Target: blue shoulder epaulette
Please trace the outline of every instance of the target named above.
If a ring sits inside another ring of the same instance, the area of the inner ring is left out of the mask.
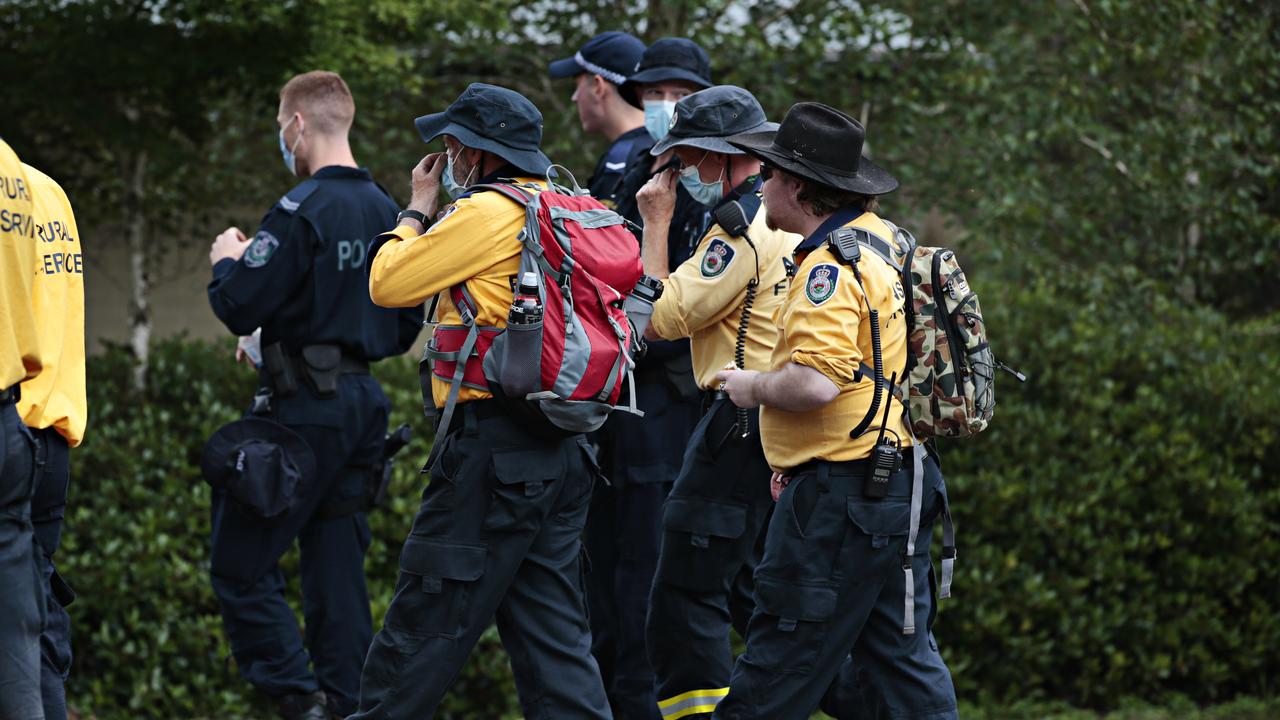
[[[292,214],[297,211],[302,204],[319,186],[319,182],[312,177],[294,187],[278,200],[278,206],[288,213]]]
[[[621,139],[614,143],[607,152],[604,161],[604,171],[611,174],[624,172],[633,147],[636,142],[636,137]]]

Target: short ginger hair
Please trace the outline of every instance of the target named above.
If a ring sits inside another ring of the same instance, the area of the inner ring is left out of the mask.
[[[354,100],[345,81],[336,73],[324,71],[312,71],[295,76],[284,85],[280,92],[281,107],[285,113],[302,112],[316,131],[324,135],[343,134],[350,130],[355,114]]]

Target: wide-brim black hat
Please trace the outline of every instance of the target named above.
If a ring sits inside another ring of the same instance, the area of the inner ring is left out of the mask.
[[[881,195],[894,191],[899,184],[896,178],[861,154],[865,139],[865,129],[856,119],[821,103],[805,102],[794,105],[787,113],[777,130],[736,135],[726,139],[730,144],[763,161],[793,175],[841,190],[867,195]]]
[[[712,86],[710,59],[705,50],[691,40],[684,38],[663,38],[656,41],[646,49],[634,71],[619,88],[620,95],[633,107],[642,108],[643,104],[638,94],[637,85],[669,81],[687,81],[702,89]]]
[[[762,107],[750,92],[740,87],[724,85],[708,88],[686,96],[676,104],[668,134],[651,148],[650,155],[657,156],[674,147],[687,146],[720,153],[739,155],[745,152],[727,143],[726,138],[741,134],[776,130],[780,125],[768,121]]]
[[[453,136],[466,147],[489,151],[502,158],[520,170],[538,176],[545,176],[552,163],[541,150],[543,116],[535,105],[521,94],[509,89],[481,83],[472,83],[445,111],[418,117],[414,123],[424,141],[429,142],[443,135]]]
[[[213,486],[222,485],[235,469],[235,461],[241,449],[251,443],[264,443],[278,445],[288,457],[303,478],[313,478],[316,470],[316,459],[313,451],[303,438],[291,429],[271,420],[255,417],[247,417],[222,426],[209,439],[205,445],[201,460],[202,476]]]

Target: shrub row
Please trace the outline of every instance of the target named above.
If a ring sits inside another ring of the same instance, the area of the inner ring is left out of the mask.
[[[1107,277],[1042,276],[981,289],[997,353],[1032,377],[1025,387],[1000,378],[996,421],[984,436],[940,448],[961,535],[954,599],[943,603],[936,631],[963,698],[982,707],[1053,700],[1095,708],[1115,708],[1126,698],[1212,702],[1244,694],[1273,695],[1280,665],[1280,613],[1274,599],[1280,580],[1280,495],[1277,439],[1280,396],[1271,385],[1280,372],[1280,342],[1265,320],[1246,324],[1183,303],[1129,271]],[[146,394],[129,389],[131,357],[113,348],[90,362],[91,423],[86,444],[73,453],[73,485],[61,566],[82,597],[73,607],[77,654],[69,689],[73,704],[100,717],[260,717],[266,708],[235,672],[208,582],[208,489],[198,476],[198,456],[212,430],[239,415],[253,388],[252,374],[231,362],[231,344],[173,340],[156,345]],[[381,618],[393,589],[399,548],[417,506],[423,480],[417,470],[429,449],[412,362],[395,359],[376,369],[394,405],[393,422],[411,421],[418,431],[396,472],[391,505],[371,517],[374,539],[366,562],[375,618]],[[491,628],[439,716],[447,718],[519,716],[507,661]]]

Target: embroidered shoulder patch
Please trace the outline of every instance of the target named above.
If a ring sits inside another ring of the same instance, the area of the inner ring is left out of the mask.
[[[713,278],[722,274],[733,259],[735,254],[735,250],[722,240],[716,239],[709,244],[700,264],[701,275],[705,278]]]
[[[266,265],[279,247],[279,240],[267,230],[260,230],[246,249],[244,255],[245,266],[252,268],[258,268]]]
[[[805,290],[806,296],[814,306],[820,306],[834,295],[839,272],[839,268],[831,264],[821,264],[813,267],[806,282]]]

